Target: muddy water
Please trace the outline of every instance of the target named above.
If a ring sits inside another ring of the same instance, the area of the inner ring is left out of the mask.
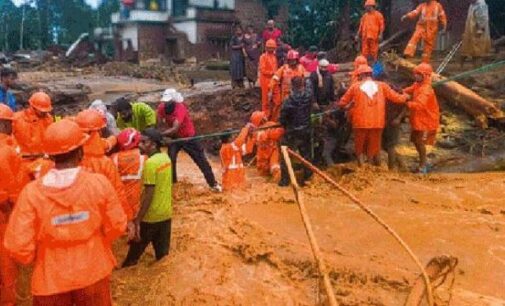
[[[253,189],[232,194],[216,195],[208,192],[197,169],[186,156],[182,156],[180,167],[184,182],[176,186],[172,249],[169,258],[160,263],[153,264],[152,249],[137,267],[114,272],[114,297],[118,305],[130,305],[142,303],[149,305],[314,305],[324,301],[324,295],[320,294],[317,271],[299,213],[290,189],[281,189],[257,176],[254,170],[248,171],[249,182],[255,184]],[[434,256],[448,254],[458,257],[460,261],[457,271],[452,305],[503,305],[505,298],[504,286],[505,271],[505,207],[502,200],[505,195],[504,178],[499,174],[452,175],[435,175],[428,178],[379,172],[365,172],[359,171],[338,179],[380,215],[405,239],[422,261],[426,263]],[[305,190],[308,210],[325,259],[328,263],[333,285],[340,305],[401,305],[418,273],[410,259],[384,231],[347,200],[316,178]],[[125,245],[118,245],[117,250],[121,257],[125,255]],[[437,291],[442,298],[448,298],[447,288]]]

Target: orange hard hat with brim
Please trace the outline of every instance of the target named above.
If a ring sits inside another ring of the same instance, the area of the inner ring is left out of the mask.
[[[250,118],[250,121],[254,126],[259,127],[263,121],[267,119],[265,112],[260,111],[257,111],[253,112]]]
[[[52,104],[50,96],[44,92],[40,91],[33,94],[28,101],[30,106],[41,112],[51,112],[53,108],[52,109]]]
[[[270,48],[275,49],[277,48],[277,43],[274,41],[276,40],[270,39],[266,42],[266,48]]]
[[[0,103],[0,120],[7,120],[12,121],[14,118],[14,113],[7,105]]]
[[[84,145],[90,136],[83,132],[76,123],[67,119],[61,119],[63,120],[50,124],[44,132],[44,153],[53,156],[68,153]]]
[[[87,132],[94,131],[98,131],[104,128],[107,124],[106,119],[102,113],[94,109],[87,109],[82,111],[76,116],[75,121],[83,131]]]
[[[414,68],[414,73],[416,73],[427,76],[431,76],[432,72],[433,74],[433,69],[431,65],[426,63],[422,63],[420,64]]]
[[[371,67],[367,65],[361,65],[358,69],[357,71],[358,75],[369,73],[373,73],[373,71]]]
[[[367,0],[365,3],[364,7],[365,5],[365,7],[370,6],[376,6],[376,1],[374,0]]]
[[[360,67],[362,65],[367,65],[368,63],[367,59],[362,55],[360,55],[356,57],[354,61],[354,68],[356,69]]]

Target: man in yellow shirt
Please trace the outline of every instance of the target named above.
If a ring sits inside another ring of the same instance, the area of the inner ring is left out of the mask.
[[[149,157],[145,163],[142,178],[144,186],[141,199],[141,207],[139,212],[134,221],[136,229],[136,234],[131,244],[126,258],[121,267],[127,267],[136,265],[148,245],[152,243],[155,253],[156,259],[159,260],[168,255],[170,245],[172,210],[172,172],[171,161],[167,154],[161,153],[160,149],[162,140],[162,136],[159,131],[153,128],[148,128],[142,132],[142,137],[139,146],[143,154]]]
[[[126,128],[134,128],[141,132],[147,128],[156,126],[156,113],[150,106],[145,103],[141,102],[130,102],[123,98],[122,98],[115,103],[116,110],[118,114],[117,117],[117,124],[118,128],[122,130]]]

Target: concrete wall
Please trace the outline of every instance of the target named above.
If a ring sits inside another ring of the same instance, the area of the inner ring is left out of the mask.
[[[185,33],[188,39],[188,41],[194,44],[197,43],[198,39],[197,30],[197,22],[194,20],[187,20],[189,21],[178,22],[173,24],[174,27],[179,31]]]
[[[127,40],[131,40],[133,48],[134,51],[138,51],[138,45],[139,47],[138,40],[138,29],[137,24],[131,23],[133,24],[126,24],[121,28],[120,33],[121,36],[123,41],[123,50],[127,48]]]

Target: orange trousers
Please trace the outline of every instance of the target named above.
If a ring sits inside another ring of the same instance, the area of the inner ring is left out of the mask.
[[[48,296],[33,296],[33,306],[66,306],[70,305],[81,306],[112,306],[112,301],[110,289],[110,281],[108,277],[100,281],[87,287],[59,294]]]
[[[269,154],[265,154],[258,150],[257,157],[256,166],[259,173],[263,176],[267,176],[271,175],[275,181],[280,180],[280,154],[278,149],[276,148]]]
[[[437,31],[432,32],[418,27],[415,31],[413,35],[408,43],[403,55],[410,57],[414,57],[416,52],[418,43],[423,39],[424,45],[424,49],[422,57],[423,62],[430,63],[432,53],[435,46],[436,41],[437,37]]]
[[[11,305],[16,305],[16,285],[19,272],[16,262],[9,256],[8,256],[3,244],[4,236],[7,225],[7,223],[2,222],[0,225],[0,278],[1,285],[0,290],[0,306]]]
[[[261,93],[261,101],[262,103],[261,108],[262,112],[264,112],[269,118],[270,112],[270,102],[268,99],[269,87],[271,79],[271,78],[266,77],[264,76],[260,76],[259,83],[260,83]]]
[[[368,59],[368,56],[372,56],[376,61],[378,59],[379,49],[379,41],[376,39],[362,39],[362,55],[366,58]]]
[[[355,153],[358,157],[364,154],[370,159],[374,158],[375,156],[379,155],[381,149],[382,135],[383,129],[373,128],[369,129],[365,128],[355,128],[354,133]]]
[[[222,184],[223,190],[228,191],[236,189],[238,189],[246,187],[246,177],[245,168],[241,167],[242,168],[234,169],[226,169],[222,177]]]

